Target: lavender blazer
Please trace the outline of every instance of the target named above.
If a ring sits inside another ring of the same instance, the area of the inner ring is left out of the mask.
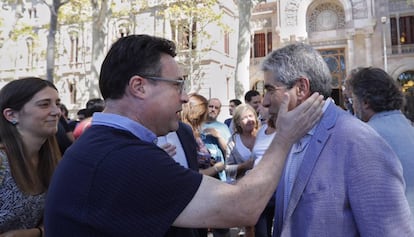
[[[284,182],[283,177],[279,184],[276,194],[274,237],[281,236],[293,236],[302,237],[311,236],[320,237],[325,236],[334,237],[373,236],[377,237],[384,236],[414,236],[414,219],[410,211],[408,203],[404,195],[404,184],[401,165],[398,158],[390,147],[369,125],[365,124],[347,113],[332,103],[329,105],[315,131],[298,172],[286,211],[286,215],[283,218],[283,198]]]

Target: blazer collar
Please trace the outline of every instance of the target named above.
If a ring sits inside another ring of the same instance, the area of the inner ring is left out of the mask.
[[[311,176],[316,163],[319,157],[321,152],[332,133],[331,129],[334,127],[337,120],[340,108],[337,107],[334,103],[330,103],[316,127],[315,130],[305,154],[304,159],[299,170],[293,186],[292,191],[284,219],[284,223],[292,215],[305,188]]]

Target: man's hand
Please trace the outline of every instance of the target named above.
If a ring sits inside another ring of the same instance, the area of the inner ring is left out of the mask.
[[[285,93],[284,96],[283,101],[280,107],[277,120],[276,122],[277,136],[281,137],[288,143],[292,144],[301,138],[318,122],[322,115],[322,110],[324,102],[323,100],[323,96],[319,95],[319,93],[315,93],[298,106],[292,110],[288,112],[288,106],[290,98],[288,93]]]
[[[210,135],[219,139],[220,137],[220,133],[214,128],[205,128],[203,131],[204,134],[206,135]]]

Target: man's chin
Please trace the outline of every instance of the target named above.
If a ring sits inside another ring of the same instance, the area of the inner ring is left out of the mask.
[[[179,122],[177,121],[178,122],[174,123],[175,124],[171,126],[171,130],[168,132],[174,132],[178,130],[179,126]]]

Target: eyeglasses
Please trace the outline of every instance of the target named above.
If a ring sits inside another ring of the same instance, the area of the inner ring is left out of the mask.
[[[185,80],[183,78],[175,79],[170,79],[158,77],[146,76],[141,76],[144,78],[156,81],[163,81],[173,83],[178,87],[180,95],[181,94],[186,91],[185,90],[184,86]]]
[[[278,90],[286,89],[288,87],[284,86],[277,86],[269,85],[265,85],[264,88],[264,93],[267,94],[267,93],[271,94]]]

